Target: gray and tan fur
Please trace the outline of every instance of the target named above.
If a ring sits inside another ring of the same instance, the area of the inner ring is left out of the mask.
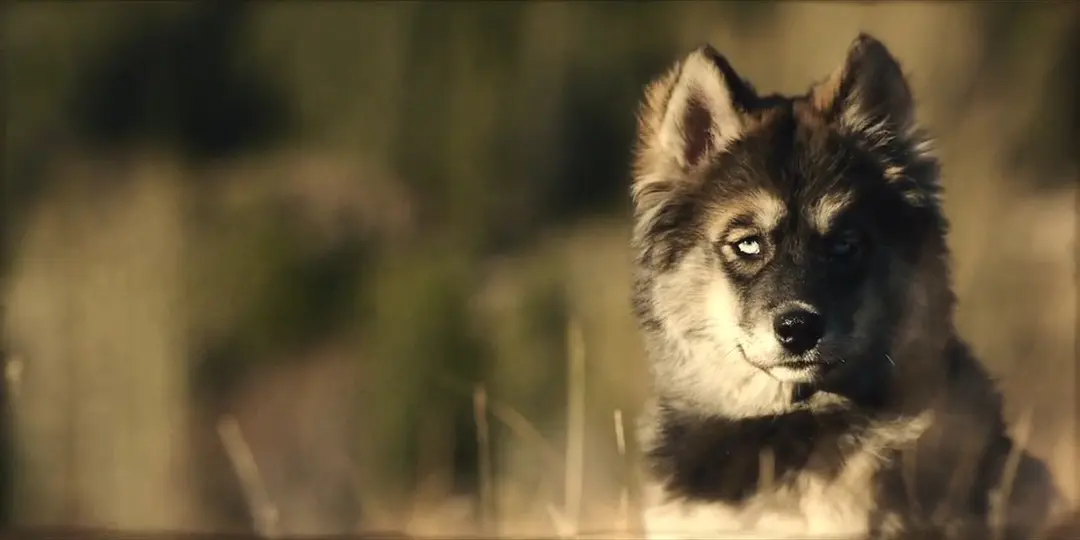
[[[714,48],[701,46],[648,87],[640,112],[633,185],[635,269],[634,305],[650,359],[653,393],[638,424],[648,477],[646,525],[650,537],[721,535],[740,532],[764,535],[891,537],[932,528],[979,539],[990,529],[1021,539],[1039,530],[1059,496],[1044,465],[1018,447],[1008,436],[995,384],[956,333],[937,162],[915,120],[913,98],[899,64],[879,41],[864,34],[854,40],[841,67],[801,96],[759,95]]]

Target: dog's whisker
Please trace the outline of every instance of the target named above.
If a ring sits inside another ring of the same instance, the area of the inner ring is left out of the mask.
[[[894,361],[888,353],[885,353],[885,357],[894,368],[896,365]]]
[[[721,356],[721,361],[725,360],[739,349],[737,344]]]

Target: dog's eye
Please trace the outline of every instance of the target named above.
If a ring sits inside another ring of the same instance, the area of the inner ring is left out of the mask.
[[[845,233],[834,238],[829,241],[827,246],[829,256],[836,258],[841,258],[850,257],[859,251],[859,237],[853,233]]]
[[[734,249],[741,257],[752,258],[760,256],[762,252],[762,243],[760,238],[755,236],[745,238],[733,243]]]

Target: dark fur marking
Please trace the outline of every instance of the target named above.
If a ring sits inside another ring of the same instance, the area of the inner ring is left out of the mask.
[[[645,249],[645,261],[659,271],[666,271],[675,266],[689,250],[693,248],[703,237],[698,225],[699,217],[698,204],[689,197],[684,197],[676,201],[665,205],[660,209],[646,233],[644,243],[647,247]]]
[[[731,503],[743,502],[759,489],[761,451],[770,450],[774,456],[776,486],[790,480],[790,473],[809,470],[825,478],[831,478],[837,474],[843,462],[844,454],[858,435],[859,428],[866,425],[865,416],[846,410],[812,413],[806,410],[783,415],[740,419],[694,417],[664,408],[659,443],[647,453],[653,474],[666,480],[668,488],[673,495],[690,499]]]
[[[757,223],[754,214],[744,213],[733,218],[730,223],[728,229],[753,229]]]

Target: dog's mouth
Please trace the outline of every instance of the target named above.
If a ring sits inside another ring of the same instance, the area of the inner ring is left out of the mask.
[[[749,357],[741,344],[736,346],[741,357],[745,360],[756,367],[765,371],[781,368],[789,370],[798,371],[825,367],[831,363],[817,355],[811,357],[787,358],[777,359],[780,361],[761,362]]]
[[[839,363],[816,355],[810,358],[783,359],[778,362],[757,366],[772,377],[785,382],[812,383],[822,382],[832,374]]]
[[[832,376],[835,370],[842,361],[829,355],[824,354],[820,351],[815,351],[799,356],[787,355],[763,361],[746,354],[741,344],[736,347],[744,360],[769,376],[783,382],[810,383],[819,383]]]
[[[826,368],[831,366],[830,363],[820,360],[796,360],[792,361],[787,361],[776,364],[771,367],[779,367],[794,370],[802,370],[816,368]]]
[[[818,381],[824,378],[831,373],[837,364],[820,359],[810,360],[803,360],[801,359],[781,362],[768,367],[766,370],[770,375],[786,380],[790,379],[804,381]]]

